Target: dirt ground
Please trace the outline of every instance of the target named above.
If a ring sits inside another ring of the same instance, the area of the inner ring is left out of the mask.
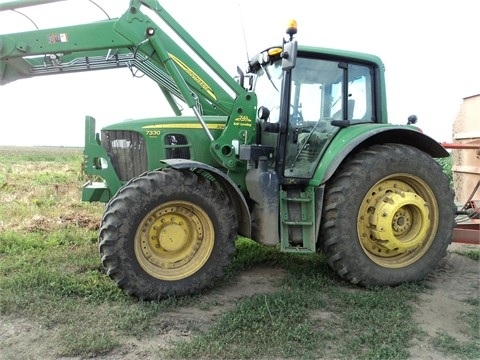
[[[468,311],[468,306],[464,301],[475,297],[480,298],[480,263],[458,254],[453,251],[472,248],[477,250],[479,245],[467,245],[452,243],[449,253],[437,270],[429,276],[428,281],[432,287],[431,291],[423,295],[420,302],[416,307],[416,314],[414,318],[428,336],[421,342],[417,341],[409,350],[412,359],[427,360],[437,360],[450,359],[433,348],[429,340],[439,332],[444,332],[460,341],[465,341],[466,325],[459,316]],[[480,333],[478,340],[480,342]]]
[[[453,252],[453,250],[467,246],[453,243],[448,254],[440,266],[428,279],[432,289],[424,294],[416,308],[415,320],[427,334],[421,341],[416,339],[410,349],[411,359],[428,360],[445,360],[450,358],[432,348],[430,341],[439,331],[443,331],[461,341],[464,340],[465,325],[458,316],[467,309],[464,299],[480,296],[479,284],[480,274],[479,262]],[[243,272],[239,277],[238,283],[218,291],[213,291],[205,295],[205,302],[213,305],[203,309],[185,307],[178,310],[171,316],[176,320],[163,329],[159,329],[158,335],[142,341],[132,338],[125,339],[123,348],[106,356],[94,357],[103,360],[129,360],[138,359],[149,360],[158,359],[158,354],[176,339],[184,339],[192,335],[192,329],[200,330],[205,329],[223,312],[230,308],[235,301],[255,294],[273,291],[275,280],[283,276],[277,269],[257,269]],[[0,344],[4,345],[0,350],[0,360],[25,359],[54,359],[50,354],[54,353],[53,344],[48,340],[54,338],[51,333],[28,320],[0,316]],[[63,358],[60,360],[81,360],[80,356],[75,358]]]

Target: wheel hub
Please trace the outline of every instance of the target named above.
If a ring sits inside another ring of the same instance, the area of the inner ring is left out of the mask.
[[[361,203],[357,220],[357,229],[360,242],[364,250],[372,260],[384,266],[393,267],[404,266],[420,256],[429,247],[432,240],[432,227],[436,227],[436,207],[432,210],[430,205],[434,200],[433,196],[424,183],[417,178],[402,174],[396,174],[395,177],[387,178],[379,182],[368,191]],[[414,189],[411,184],[416,184]],[[422,192],[415,190],[420,188]]]
[[[410,211],[407,210],[409,209],[405,209],[401,208],[394,216],[394,217],[392,225],[393,230],[396,235],[401,235],[399,234],[405,233],[410,229],[412,222],[412,217]]]
[[[142,268],[155,277],[167,280],[181,279],[199,270],[207,260],[213,248],[214,236],[213,225],[203,210],[193,204],[186,202],[172,202],[160,206],[145,217],[138,229],[135,244],[135,250],[137,258]]]
[[[195,254],[199,246],[195,243],[201,241],[202,227],[198,218],[187,209],[178,207],[174,208],[170,207],[156,212],[145,223],[144,229],[148,236],[142,238],[142,251],[146,259],[153,264],[159,266],[169,268],[173,268],[182,266],[190,261]]]
[[[178,251],[186,244],[187,238],[186,240],[187,235],[186,233],[179,224],[171,224],[166,226],[159,232],[158,237],[158,245],[162,248],[167,252],[173,252]]]
[[[429,214],[428,207],[424,200],[417,194],[409,192],[401,192],[397,193],[387,193],[380,201],[374,212],[370,218],[371,231],[374,239],[384,247],[390,250],[394,250],[400,253],[414,249],[421,245],[426,235],[429,224]]]

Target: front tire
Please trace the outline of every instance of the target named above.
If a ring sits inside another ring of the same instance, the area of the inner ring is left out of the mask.
[[[230,264],[235,250],[234,242],[237,236],[235,214],[223,192],[204,178],[188,171],[184,172],[168,168],[161,171],[153,171],[130,180],[109,202],[102,218],[99,236],[99,248],[103,264],[109,276],[128,294],[143,300],[152,300],[198,293],[213,286],[215,280],[223,276],[225,268]]]
[[[446,254],[446,250],[451,241],[453,229],[455,225],[455,207],[452,190],[449,185],[449,181],[436,161],[418,149],[400,144],[390,144],[372,146],[347,159],[328,183],[326,188],[320,240],[320,244],[329,264],[339,275],[352,283],[367,286],[394,286],[401,283],[421,280],[434,269]]]

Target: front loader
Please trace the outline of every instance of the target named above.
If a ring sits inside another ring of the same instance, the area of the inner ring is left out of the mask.
[[[329,265],[342,277],[360,286],[391,286],[422,279],[435,268],[445,255],[452,236],[456,208],[449,182],[435,159],[450,155],[443,147],[412,124],[392,125],[388,120],[383,61],[374,55],[340,50],[298,45],[294,37],[297,30],[294,20],[289,24],[286,37],[277,45],[267,47],[249,60],[246,67],[233,77],[155,0],[132,0],[121,17],[92,23],[0,35],[0,84],[36,76],[111,69],[140,72],[155,81],[176,116],[124,121],[96,131],[94,118],[86,116],[84,172],[102,182],[89,182],[82,188],[82,200],[106,202],[99,230],[99,250],[106,273],[127,293],[141,299],[154,299],[198,293],[213,286],[232,261],[237,237],[241,234],[267,246],[277,246],[281,251],[306,254],[324,251]],[[1,12],[56,0],[19,0],[0,3]],[[185,104],[193,115],[182,115]]]

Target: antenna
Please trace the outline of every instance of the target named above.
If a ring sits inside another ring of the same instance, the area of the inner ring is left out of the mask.
[[[93,0],[89,0],[89,2],[90,2],[100,9],[106,16],[109,19],[107,20],[111,20],[111,19],[107,12],[99,5],[94,1]]]
[[[19,11],[15,9],[12,9],[12,11],[19,14],[23,16],[27,19],[34,25],[37,30],[39,29],[39,28],[35,22],[28,16],[22,12]]]
[[[247,59],[247,64],[249,63],[250,59],[248,51],[247,41],[246,38],[246,34],[243,19],[243,15],[241,5],[239,2],[238,4],[240,12],[240,22],[241,24],[243,37],[244,43]]]

